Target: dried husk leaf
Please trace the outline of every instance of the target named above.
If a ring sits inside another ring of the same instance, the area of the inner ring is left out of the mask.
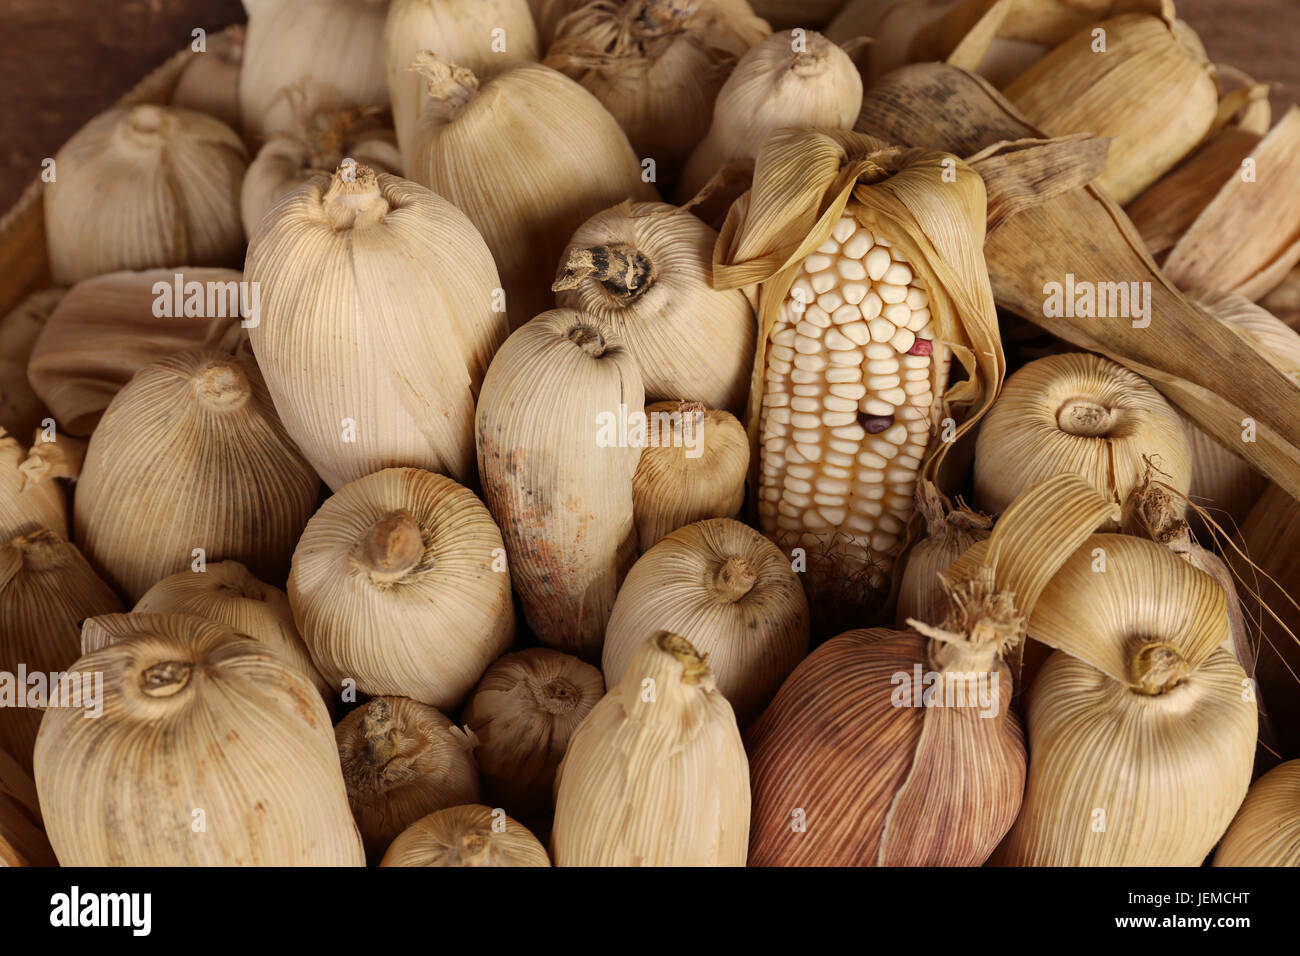
[[[895,621],[901,628],[909,618],[927,621],[942,619],[946,600],[939,577],[964,552],[977,542],[988,538],[993,521],[990,517],[970,509],[959,499],[954,503],[949,503],[932,481],[922,479],[916,485],[916,508],[925,523],[925,536],[916,541],[908,550],[899,585]]]
[[[772,31],[765,21],[753,15],[747,3],[736,0],[601,0],[585,5],[563,20],[543,62],[583,85],[616,118],[637,155],[654,159],[659,178],[673,182],[692,150],[708,133],[718,92],[739,58]]]
[[[575,731],[605,692],[601,671],[575,657],[547,648],[530,648],[502,657],[486,670],[463,712],[463,721],[477,739],[475,757],[489,797],[521,817],[549,813],[553,806],[555,772]]]
[[[92,437],[74,496],[75,535],[92,566],[120,593],[133,602],[160,579],[200,560],[238,559],[262,580],[283,581],[296,541],[315,505],[320,481],[281,425],[253,358],[200,349],[177,353],[141,369],[110,403]]]
[[[66,671],[81,654],[79,635],[81,621],[88,616],[123,611],[122,605],[105,583],[99,579],[77,548],[54,531],[42,530],[11,538],[0,549],[0,670],[9,686],[6,692],[0,689],[0,748],[9,752],[27,772],[31,771],[33,750],[44,709],[32,706],[29,683],[17,679],[20,667],[32,676]],[[46,700],[52,694],[46,681]]]
[[[364,852],[348,804],[328,714],[314,686],[278,654],[226,626],[189,615],[131,614],[100,616],[95,622],[117,640],[77,660],[70,669],[82,675],[102,674],[101,717],[85,720],[91,704],[50,709],[36,743],[35,778],[49,838],[61,865],[70,866],[362,866]]]
[[[518,63],[539,60],[540,46],[527,0],[390,0],[383,38],[387,85],[403,167],[411,168],[418,119],[426,98],[424,79],[411,66],[420,50],[429,50],[469,69],[482,78],[490,77]]]
[[[1300,329],[1300,268],[1293,268],[1282,281],[1282,282],[1261,299],[1259,304],[1289,327],[1293,329]]]
[[[715,249],[713,282],[724,289],[758,285],[759,333],[746,420],[755,449],[751,454],[751,488],[758,488],[760,408],[770,338],[803,259],[822,245],[844,213],[895,244],[929,291],[935,353],[945,350],[955,357],[967,376],[947,388],[939,381],[932,413],[932,431],[945,416],[955,419],[954,441],[964,434],[993,401],[1006,370],[982,250],[985,190],[978,176],[954,157],[931,150],[901,150],[857,133],[786,130],[773,135],[760,155],[752,190],[732,207]],[[805,583],[813,607],[832,621],[850,610],[852,620],[876,620],[890,589],[876,584],[897,554],[875,556],[867,543],[838,528],[832,535],[777,534],[772,537],[780,548],[805,547],[809,558]],[[951,442],[940,442],[920,468],[920,477],[934,477]]]
[[[248,22],[239,84],[240,110],[245,137],[256,144],[273,133],[293,128],[295,109],[288,92],[293,89],[306,98],[313,108],[351,108],[387,105],[388,97],[385,73],[384,30],[389,0],[243,0]]]
[[[645,408],[654,435],[655,423],[667,416],[677,416],[670,426],[661,426],[658,441],[643,449],[633,482],[633,499],[639,551],[643,554],[669,533],[704,519],[738,517],[743,503],[750,451],[749,437],[740,422],[727,412],[707,409],[697,402],[657,402]]]
[[[250,244],[245,277],[261,284],[262,318],[250,332],[253,348],[285,427],[332,490],[384,468],[407,465],[445,473],[462,482],[474,481],[473,415],[476,397],[491,357],[508,333],[505,315],[494,309],[494,292],[500,284],[489,250],[466,217],[447,200],[414,183],[360,166],[315,178],[286,197],[262,223]]]
[[[1218,94],[1212,70],[1190,29],[1179,22],[1142,14],[1125,14],[1081,30],[1033,65],[1005,89],[1005,95],[1029,121],[1053,136],[1085,132],[1110,139],[1106,170],[1096,179],[1096,185],[1124,206],[1192,151],[1211,130],[1218,111]],[[1096,29],[1104,32],[1105,51],[1097,50]],[[1171,102],[1179,105],[1172,116],[1166,106]]]
[[[69,536],[68,507],[63,487],[56,481],[31,482],[20,468],[28,454],[16,439],[0,428],[0,541],[39,530],[52,530],[64,537]]]
[[[1086,540],[1044,589],[1029,620],[1030,634],[1058,651],[1047,660],[1030,690],[1026,716],[1031,759],[1023,811],[994,860],[1003,865],[1199,866],[1230,822],[1250,783],[1259,720],[1244,671],[1221,645],[1229,635],[1225,593],[1216,581],[1153,541],[1101,533]],[[1104,553],[1105,572],[1097,573],[1098,548]]]
[[[308,523],[296,548],[287,590],[295,621],[319,670],[334,688],[349,678],[362,693],[403,696],[448,711],[456,709],[489,664],[509,647],[515,630],[508,574],[497,564],[503,541],[486,508],[470,491],[443,476],[415,469],[387,469],[349,484],[325,502]]]
[[[415,65],[427,80],[428,97],[420,113],[408,175],[461,208],[482,234],[500,271],[512,329],[551,307],[554,268],[574,231],[595,213],[628,199],[647,201],[658,199],[653,186],[643,180],[641,166],[618,125],[594,96],[563,74],[535,63],[518,64],[482,82],[471,70],[424,50]]]
[[[335,728],[341,764],[351,806],[370,861],[377,861],[401,832],[430,813],[451,807],[475,803],[480,799],[479,779],[472,754],[473,740],[435,708],[401,697],[380,696],[351,712]]]
[[[558,771],[556,809],[550,849],[556,866],[745,866],[751,802],[747,758],[731,707],[717,687],[705,659],[681,636],[665,633],[647,640],[628,666],[622,679],[600,700],[572,738]]]
[[[75,482],[80,474],[88,447],[87,441],[69,436],[53,428],[36,430],[34,443],[19,468],[27,485],[33,485],[59,478],[65,478]],[[53,440],[46,440],[49,433],[53,433]]]
[[[23,770],[13,758],[0,749],[0,867],[39,866],[57,866],[57,861],[45,835],[36,798],[35,786],[28,772]]]
[[[466,805],[437,811],[412,824],[394,840],[379,865],[386,867],[550,867],[551,863],[544,847],[529,830],[512,818],[501,814],[498,810],[482,805]]]
[[[847,54],[820,34],[808,31],[797,38],[788,30],[762,39],[745,53],[717,95],[709,132],[691,153],[676,191],[679,202],[695,197],[721,168],[729,163],[753,163],[770,136],[782,128],[794,126],[822,129],[849,129],[862,102],[862,80]]]
[[[317,670],[306,646],[296,628],[287,597],[283,591],[256,579],[243,565],[236,561],[221,561],[208,564],[201,574],[187,569],[164,578],[151,587],[135,604],[132,613],[181,613],[195,615],[227,625],[241,634],[259,641],[277,650],[319,690],[327,706],[331,709],[339,694]],[[82,652],[98,649],[98,645],[82,647]]]
[[[1234,867],[1241,866],[1300,867],[1300,760],[1291,760],[1276,767],[1253,784],[1217,850],[1213,862],[1215,867]]]
[[[0,426],[10,433],[25,436],[32,434],[47,413],[45,404],[28,382],[27,367],[32,351],[48,320],[67,290],[55,288],[32,293],[0,320]]]
[[[66,286],[90,277],[125,269],[145,269],[167,266],[236,266],[243,252],[244,235],[238,214],[238,197],[248,158],[239,136],[221,121],[194,111],[154,105],[111,109],[87,123],[54,155],[56,178],[43,189],[50,270],[55,282]]]
[[[644,406],[644,392],[636,360],[612,327],[602,318],[563,308],[538,315],[509,338],[497,355],[484,382],[476,417],[479,469],[487,504],[501,529],[509,559],[510,577],[530,627],[542,643],[596,661],[605,629],[619,585],[637,553],[632,494],[633,479],[642,450],[639,444],[619,439],[617,424]]]
[[[244,54],[245,28],[241,25],[232,25],[221,32],[206,36],[206,49],[190,59],[178,78],[170,100],[171,105],[211,115],[237,130],[242,128],[239,95],[240,73]]]
[[[33,389],[53,414],[62,430],[76,436],[89,436],[113,397],[139,369],[179,351],[205,346],[219,348],[242,343],[242,308],[252,305],[251,293],[240,293],[241,273],[233,270],[179,267],[141,271],[121,271],[85,280],[69,290],[54,309],[32,351],[26,372]]]
[[[1146,473],[1148,459],[1180,494],[1186,495],[1192,481],[1192,458],[1180,416],[1164,398],[1139,376],[1106,358],[1086,353],[1068,353],[1035,360],[1009,376],[998,399],[982,423],[975,447],[974,492],[976,505],[990,513],[999,513],[1024,490],[1061,471],[1078,474],[1117,503],[1125,502]]]
[[[630,571],[620,591],[605,636],[602,665],[607,685],[617,685],[647,641],[661,631],[684,635],[699,652],[706,656],[717,686],[731,704],[739,726],[746,727],[754,719],[809,649],[809,609],[803,589],[787,558],[761,534],[738,521],[720,517],[679,528],[646,552]]]
[[[1258,421],[1257,440],[1241,450],[1259,469],[1300,495],[1300,389],[1260,359],[1257,351],[1190,302],[1158,271],[1131,223],[1103,191],[1088,184],[1104,165],[1105,141],[1083,138],[1044,141],[988,83],[965,71],[938,63],[905,67],[878,82],[867,94],[857,128],[892,141],[948,150],[969,157],[988,189],[990,216],[984,249],[997,304],[1031,321],[1077,348],[1098,352],[1142,375],[1216,438],[1232,446],[1248,413]],[[1107,317],[1066,317],[1044,314],[1045,284],[1063,282],[1068,274],[1151,284],[1151,326],[1139,328]]]
[[[742,289],[717,290],[712,287],[712,255],[718,234],[690,212],[667,204],[624,202],[596,214],[576,231],[562,257],[553,287],[557,305],[603,317],[617,331],[637,360],[649,401],[693,400],[740,415],[744,411],[752,367],[755,333],[754,309]]]

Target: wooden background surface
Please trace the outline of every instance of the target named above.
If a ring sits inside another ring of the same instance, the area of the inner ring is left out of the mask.
[[[51,156],[80,125],[116,100],[151,69],[190,42],[195,26],[212,31],[245,18],[239,0],[0,0],[0,201],[0,211],[8,208],[39,171],[42,158]],[[1177,0],[1178,13],[1199,31],[1213,59],[1238,66],[1259,79],[1274,82],[1275,117],[1285,104],[1300,101],[1300,0]]]

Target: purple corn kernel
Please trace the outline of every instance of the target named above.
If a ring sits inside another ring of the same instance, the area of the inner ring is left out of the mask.
[[[893,415],[885,416],[870,416],[863,413],[859,413],[858,418],[858,422],[865,431],[870,434],[878,434],[888,429],[893,425],[895,420]]]
[[[933,344],[931,340],[917,338],[907,353],[908,355],[923,356],[927,356],[932,354],[933,350]]]

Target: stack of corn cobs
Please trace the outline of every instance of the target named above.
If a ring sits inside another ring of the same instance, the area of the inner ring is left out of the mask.
[[[11,864],[118,865],[1300,865],[1300,336],[1287,325],[1300,292],[1300,110],[1273,121],[1265,87],[1208,56],[1169,2],[857,0],[246,0],[248,25],[198,41],[162,95],[107,111],[71,137],[41,184],[50,278],[3,319],[0,466],[0,859]]]

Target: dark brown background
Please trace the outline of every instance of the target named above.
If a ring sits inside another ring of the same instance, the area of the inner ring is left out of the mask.
[[[0,211],[8,208],[39,171],[41,158],[51,156],[81,124],[111,104],[153,68],[190,42],[195,26],[212,31],[245,18],[239,0],[0,0],[0,176]],[[1238,66],[1258,79],[1276,82],[1274,100],[1279,112],[1284,104],[1300,100],[1300,0],[1178,0],[1178,13],[1199,31],[1213,59]]]

